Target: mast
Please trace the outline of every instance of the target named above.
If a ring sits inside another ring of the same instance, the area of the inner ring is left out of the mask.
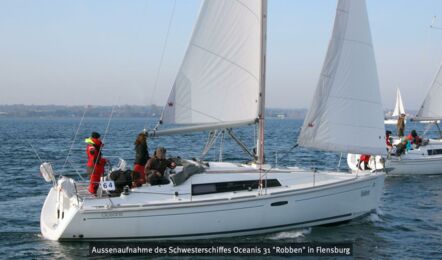
[[[260,76],[259,92],[258,103],[258,128],[256,156],[256,163],[261,166],[264,162],[264,126],[265,104],[265,94],[266,72],[266,51],[267,17],[267,0],[262,0],[262,5],[261,16],[262,14],[261,23],[261,53]]]

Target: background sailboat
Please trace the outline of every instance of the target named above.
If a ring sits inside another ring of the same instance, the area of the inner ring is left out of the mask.
[[[435,75],[427,94],[416,116],[413,120],[428,123],[435,123],[433,122],[439,123],[442,118],[442,105],[441,101],[442,95],[442,63]]]
[[[391,116],[394,117],[398,117],[402,114],[406,114],[404,107],[404,106],[399,88],[397,88],[396,99],[394,110]],[[397,124],[397,118],[387,118],[389,119],[385,119],[384,123],[387,124]],[[405,122],[406,124],[406,121]]]
[[[416,116],[411,120],[423,123],[433,124],[437,127],[440,137],[439,139],[432,139],[432,138],[424,140],[423,145],[407,152],[406,154],[399,157],[392,156],[387,162],[387,166],[392,167],[391,174],[395,174],[399,175],[406,174],[442,174],[442,133],[439,126],[440,119],[442,119],[442,70],[442,65],[441,65],[435,75],[428,92]]]
[[[442,139],[423,138],[424,140],[420,146],[414,147],[410,150],[405,152],[404,154],[398,155],[394,152],[388,156],[384,166],[388,169],[388,173],[392,175],[417,175],[442,174]],[[438,122],[442,117],[442,103],[439,101],[442,100],[442,78],[441,65],[436,74],[425,99],[420,109],[415,117],[410,120],[415,121],[423,122],[436,125],[439,133],[442,137]],[[357,171],[358,169],[357,164],[358,154],[349,154],[347,158],[348,165],[352,170]],[[384,167],[379,161],[375,164],[373,160],[370,167],[380,169]],[[393,144],[399,143],[401,139],[395,138]]]

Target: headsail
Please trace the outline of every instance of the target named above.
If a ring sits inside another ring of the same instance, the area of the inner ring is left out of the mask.
[[[386,154],[385,141],[385,131],[383,119],[383,113],[374,53],[365,1],[361,0],[340,0],[338,3],[333,32],[315,94],[310,108],[303,125],[298,141],[301,146],[330,151],[367,154]]]
[[[421,118],[442,119],[442,107],[441,103],[442,97],[442,64],[441,64],[434,78],[430,88],[426,97],[420,109],[417,114],[417,118]]]
[[[259,104],[261,53],[261,37],[262,5],[261,1],[251,0],[235,0],[228,1],[206,0],[203,4],[189,45],[186,54],[163,112],[162,123],[187,124],[217,124],[223,122],[254,122],[258,116]]]
[[[405,111],[399,88],[397,90],[397,94],[395,107],[392,116],[398,116],[402,114],[405,114]]]

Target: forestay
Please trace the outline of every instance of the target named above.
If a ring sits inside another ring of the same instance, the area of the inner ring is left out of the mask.
[[[392,116],[399,116],[401,114],[405,114],[405,111],[399,88],[397,90],[397,94],[395,108],[393,112]]]
[[[262,2],[255,0],[236,0],[229,1],[207,0],[203,4],[189,45],[186,54],[163,112],[162,123],[187,124],[217,124],[221,122],[242,122],[249,123],[254,121],[258,115],[258,103],[260,80],[261,46],[261,22]]]
[[[337,8],[333,32],[315,94],[301,131],[298,142],[301,146],[324,150],[342,152],[368,154],[386,154],[385,141],[385,131],[383,119],[383,113],[374,53],[365,1],[361,0],[339,0]]]
[[[442,72],[441,74],[442,67],[442,63],[434,78],[429,91],[417,115],[418,118],[423,118],[442,119],[442,107],[441,103],[442,97]]]

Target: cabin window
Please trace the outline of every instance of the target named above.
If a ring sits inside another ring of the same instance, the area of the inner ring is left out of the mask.
[[[248,180],[246,181],[238,181],[228,182],[212,183],[196,184],[192,185],[192,195],[201,195],[208,194],[225,192],[240,191],[252,189],[257,189],[259,185],[259,180]],[[276,187],[281,186],[280,182],[276,179],[267,179],[267,187]]]
[[[432,150],[428,150],[428,155],[435,155],[442,154],[442,149],[430,149]]]

